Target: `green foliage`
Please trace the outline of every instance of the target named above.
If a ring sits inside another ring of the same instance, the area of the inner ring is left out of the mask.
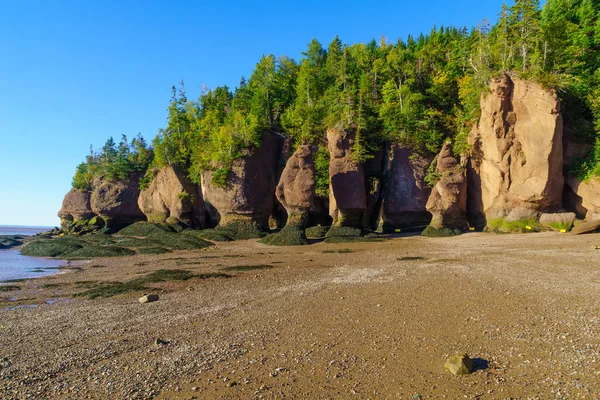
[[[231,168],[225,167],[223,168],[217,169],[217,170],[213,172],[211,182],[212,186],[224,188],[227,184],[229,175],[231,174]]]
[[[183,200],[190,199],[191,195],[187,192],[186,191],[178,193],[178,198],[183,201]]]
[[[95,177],[100,175],[120,180],[134,172],[144,173],[152,160],[152,170],[169,165],[188,171],[192,182],[199,183],[202,171],[213,171],[213,185],[226,187],[234,161],[249,154],[260,145],[265,132],[277,132],[289,136],[295,144],[314,144],[320,147],[316,162],[318,195],[328,195],[328,182],[325,137],[328,128],[356,133],[351,155],[356,162],[365,162],[386,143],[402,143],[422,154],[438,153],[445,140],[452,139],[456,154],[466,155],[471,151],[467,138],[480,115],[480,98],[486,91],[491,78],[505,72],[538,82],[547,87],[556,87],[561,99],[566,123],[571,127],[575,140],[591,144],[600,142],[600,37],[599,8],[597,0],[548,0],[540,11],[539,0],[516,0],[512,6],[503,5],[495,25],[486,20],[471,29],[450,27],[434,27],[429,33],[392,43],[384,40],[347,45],[336,36],[326,48],[314,38],[298,63],[284,56],[265,55],[258,61],[247,82],[243,77],[235,91],[223,86],[204,91],[198,100],[188,100],[183,82],[178,89],[173,86],[166,124],[153,141],[154,155],[141,137],[129,146],[125,138],[117,145],[111,138],[99,153],[92,153],[86,162],[78,166],[73,181],[73,188],[89,190]],[[600,174],[598,150],[594,150],[588,158],[577,163],[578,175],[587,177]],[[141,180],[140,187],[147,187],[153,175],[151,171]]]
[[[437,168],[437,164],[438,156],[437,154],[427,169],[426,174],[424,180],[428,187],[433,188],[436,184],[442,177],[442,175],[438,172]]]
[[[82,191],[92,190],[92,183],[95,178],[102,177],[111,180],[122,180],[127,178],[136,173],[141,174],[145,173],[153,158],[153,150],[139,133],[131,142],[128,142],[127,137],[123,134],[118,146],[112,137],[108,139],[100,151],[95,152],[90,147],[90,153],[85,162],[78,165],[72,183],[73,188]]]
[[[330,156],[327,148],[323,146],[319,146],[318,150],[315,156],[314,162],[315,166],[315,177],[316,195],[320,197],[329,197],[329,172]]]

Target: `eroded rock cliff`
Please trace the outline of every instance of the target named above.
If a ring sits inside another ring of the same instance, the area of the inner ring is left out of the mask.
[[[193,228],[201,228],[205,227],[205,214],[204,203],[201,192],[198,186],[191,183],[185,173],[180,172],[169,166],[158,171],[148,187],[140,192],[138,203],[140,209],[146,216],[149,221],[161,223],[167,222],[172,223],[181,223]]]
[[[528,82],[504,74],[492,81],[490,87],[490,93],[481,97],[481,117],[477,126],[471,133],[470,139],[473,149],[469,174],[469,214],[486,217],[488,228],[492,222],[496,227],[499,221],[515,222],[535,219],[543,212],[555,212],[561,208],[561,198],[564,180],[562,170],[562,121],[559,102],[555,91],[545,89],[536,83]]]
[[[446,143],[438,155],[436,169],[439,179],[433,188],[430,196],[426,205],[427,209],[432,215],[432,221],[422,234],[426,236],[447,236],[459,234],[468,230],[469,226],[466,216],[467,200],[467,185],[465,168],[461,165],[454,155],[450,143]]]

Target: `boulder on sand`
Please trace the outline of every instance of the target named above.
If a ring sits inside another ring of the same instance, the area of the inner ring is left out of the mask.
[[[566,231],[570,230],[574,222],[576,217],[575,213],[545,213],[540,216],[539,221],[542,227],[550,229],[557,231]]]

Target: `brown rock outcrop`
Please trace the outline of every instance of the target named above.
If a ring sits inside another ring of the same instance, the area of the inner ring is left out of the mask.
[[[205,226],[205,211],[201,192],[198,186],[191,183],[187,177],[182,173],[169,166],[158,171],[148,187],[140,192],[138,203],[140,209],[146,216],[149,221],[163,223],[169,219],[172,221],[174,219],[190,227],[197,228],[201,228]]]
[[[302,228],[305,226],[309,212],[315,200],[315,173],[313,155],[311,148],[307,145],[303,145],[298,148],[288,160],[282,174],[276,189],[276,196],[280,203],[285,207],[288,216],[287,221],[287,226],[298,226]]]
[[[93,213],[103,218],[108,228],[115,230],[131,224],[138,221],[143,221],[147,219],[138,206],[138,198],[140,193],[139,184],[139,180],[140,176],[136,174],[124,180],[111,180],[103,178],[98,178],[93,181],[93,190],[91,196],[91,206]]]
[[[424,232],[426,234],[440,236],[460,233],[468,230],[468,224],[466,216],[467,196],[467,184],[465,170],[456,159],[454,155],[450,144],[446,143],[443,147],[438,156],[437,161],[436,171],[439,176],[439,180],[432,189],[431,194],[426,205],[427,209],[432,215],[432,219],[430,224]]]
[[[80,191],[72,188],[65,196],[62,203],[62,206],[58,213],[59,219],[71,222],[77,220],[82,220],[91,218],[95,216],[94,212],[92,211],[90,202],[91,194],[89,191]]]
[[[343,226],[361,228],[363,214],[367,208],[367,200],[363,165],[353,160],[350,153],[355,137],[355,133],[351,131],[342,131],[330,128],[327,132],[328,146],[330,157],[329,173],[330,177],[330,202],[329,206],[334,226]]]
[[[581,206],[586,210],[585,217],[586,220],[600,220],[600,179],[596,178],[592,178],[587,182],[571,176],[567,181],[568,185],[572,190],[581,200]]]
[[[398,228],[403,228],[428,225],[431,220],[431,214],[427,211],[426,206],[431,190],[424,180],[429,166],[433,160],[433,156],[423,156],[413,152],[407,147],[397,145],[392,148],[388,162],[387,175],[383,197],[382,217],[384,231],[393,231]]]
[[[537,84],[502,75],[492,81],[490,87],[491,93],[481,98],[481,117],[477,127],[473,129],[469,139],[473,149],[469,174],[469,213],[473,215],[484,215],[488,222],[500,219],[514,221],[535,218],[542,212],[555,212],[561,208],[561,197],[563,186],[562,163],[562,118],[560,112],[560,104],[554,90],[546,90]]]
[[[270,134],[265,134],[260,147],[248,153],[234,162],[225,187],[218,187],[212,183],[213,171],[205,171],[202,175],[202,192],[206,207],[215,226],[217,222],[221,228],[235,223],[248,223],[260,230],[268,230],[269,218],[273,209],[274,194],[276,185],[276,174],[280,143],[280,138]]]

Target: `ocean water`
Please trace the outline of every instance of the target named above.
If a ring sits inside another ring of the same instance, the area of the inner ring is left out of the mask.
[[[65,263],[61,260],[24,256],[20,254],[18,250],[0,250],[0,281],[27,278],[35,278],[51,274],[57,272],[57,267]],[[35,227],[13,226],[0,226],[0,235],[23,235],[28,236],[47,231],[52,227]]]

